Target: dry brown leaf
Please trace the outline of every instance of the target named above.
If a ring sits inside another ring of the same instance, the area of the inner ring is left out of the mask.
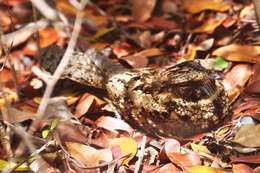
[[[99,14],[98,10],[90,6],[91,7],[87,7],[83,12],[84,16],[93,22],[94,26],[97,27],[103,26],[107,25],[108,21],[108,20],[107,16]],[[56,8],[61,12],[67,16],[75,16],[77,14],[78,10],[70,4],[68,0],[55,0]]]
[[[214,38],[210,38],[208,39],[203,41],[198,45],[197,50],[203,51],[207,51],[208,50],[213,46],[214,42]]]
[[[161,151],[159,156],[160,158],[160,160],[168,160],[169,156],[167,156],[171,153],[179,153],[181,148],[180,142],[174,139],[167,139]]]
[[[74,158],[82,163],[87,167],[98,166],[100,163],[105,161],[108,162],[112,161],[112,154],[110,151],[110,156],[108,151],[106,150],[101,150],[101,151],[94,148],[93,147],[78,143],[74,142],[65,142],[67,148],[69,152]],[[102,153],[105,151],[106,151],[106,154]]]
[[[127,155],[130,154],[130,156],[125,159],[123,159],[122,164],[128,164],[130,160],[134,157],[137,151],[137,146],[136,141],[131,138],[127,138],[123,137],[121,138],[117,138],[113,140],[109,143],[109,147],[112,151],[114,156],[116,156],[122,157]],[[115,157],[117,158],[119,157]]]
[[[253,169],[248,166],[244,164],[235,164],[232,168],[232,172],[235,173],[255,173]]]
[[[222,13],[219,13],[215,14],[211,13],[210,15],[209,13],[209,17],[205,20],[207,21],[204,21],[202,25],[196,28],[192,29],[188,29],[189,32],[209,32],[209,33],[215,30],[215,28],[216,28],[221,25],[223,21],[227,18],[227,15]]]
[[[253,69],[253,75],[251,76],[245,91],[249,93],[260,93],[260,62],[256,62],[258,63],[254,64]]]
[[[260,53],[260,46],[252,46],[244,45],[232,44],[227,46],[221,47],[219,48],[214,51],[213,51],[212,55],[218,56],[230,61],[239,62],[247,62],[252,63],[256,62],[256,55],[257,57]]]
[[[74,124],[70,121],[59,121],[55,129],[56,135],[58,139],[55,139],[61,144],[63,144],[68,141],[80,143],[88,143],[90,139],[89,138],[90,134],[91,136],[91,129],[87,126],[86,126],[79,124]]]
[[[79,117],[90,111],[90,110],[92,106],[96,108],[98,108],[102,105],[106,103],[105,102],[97,97],[93,95],[88,94],[90,93],[85,93],[80,100],[76,107],[75,116],[78,117]]]
[[[146,56],[138,55],[134,55],[132,56],[126,56],[119,59],[121,59],[125,60],[128,64],[135,68],[143,68],[147,66],[148,62],[148,58]]]
[[[113,52],[118,58],[122,58],[121,57],[129,55],[133,50],[132,46],[129,44],[125,42],[124,43],[118,44],[113,46]]]
[[[139,22],[144,22],[150,18],[157,1],[158,0],[133,0],[133,4],[132,11],[134,19]]]
[[[231,71],[226,74],[225,74],[224,78],[222,82],[228,94],[229,98],[229,103],[233,103],[238,96],[239,96],[241,91],[244,87],[252,73],[252,69],[250,65],[246,64],[238,64],[231,69]]]
[[[260,124],[255,125],[249,124],[245,125],[242,125],[238,130],[233,141],[247,147],[260,147]]]
[[[20,5],[24,3],[29,2],[29,0],[6,0],[2,2],[1,3],[12,6]]]
[[[23,49],[23,53],[27,55],[32,55],[30,56],[36,55],[37,51],[38,51],[37,48],[37,44],[34,40],[30,39],[32,40],[27,41],[26,45]]]
[[[160,29],[171,30],[173,32],[181,32],[182,30],[174,20],[167,20],[162,17],[154,16],[150,18],[150,20],[144,23],[133,23],[127,24],[123,26],[122,25],[122,29],[135,28],[148,29],[146,28],[155,29]]]
[[[223,12],[229,9],[230,7],[230,6],[223,3],[223,0],[201,0],[197,1],[191,0],[186,0],[184,4],[184,8],[189,12],[192,13],[197,13],[206,10],[210,10],[219,11]]]
[[[135,55],[150,56],[158,56],[164,54],[164,52],[157,48],[149,48],[151,49],[146,49],[135,54]]]
[[[40,45],[41,48],[44,48],[48,46],[53,44],[53,43],[57,42],[58,38],[59,40],[59,35],[57,31],[53,28],[52,27],[48,27],[48,28],[43,29],[39,31]]]
[[[125,131],[129,133],[132,133],[133,131],[133,129],[126,123],[122,120],[107,116],[104,116],[100,117],[100,118],[95,121],[97,122],[95,122],[97,126],[108,130],[115,133],[119,133],[116,131],[119,130]]]
[[[222,170],[224,169],[210,167],[204,166],[192,166],[194,167],[185,168],[192,173],[228,173],[228,171]]]
[[[189,167],[194,166],[201,165],[201,163],[200,156],[196,153],[191,151],[185,154],[177,153],[174,152],[170,153],[167,154],[169,158],[173,163],[178,165],[182,167]]]
[[[179,168],[178,167],[171,163],[168,163],[162,166],[148,165],[142,165],[142,173],[187,173],[183,171]],[[131,165],[129,166],[132,171],[134,171],[136,169],[136,165]]]

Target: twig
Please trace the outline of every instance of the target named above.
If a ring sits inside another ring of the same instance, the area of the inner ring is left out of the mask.
[[[38,50],[36,55],[35,55],[38,61],[38,62],[40,66],[40,58],[41,52],[40,45],[39,30],[37,30],[34,34],[34,36],[36,40],[37,50]],[[37,17],[38,19],[37,12],[36,7],[35,7],[33,3],[32,2],[32,6],[33,18],[34,22],[37,22]]]
[[[45,73],[41,70],[39,70],[41,69],[35,66],[32,67],[32,72],[39,77],[46,83],[48,83],[48,81],[50,81],[52,77],[52,76],[46,73]]]
[[[138,173],[140,169],[142,162],[144,154],[145,147],[147,138],[146,136],[143,136],[141,147],[140,154],[140,156],[137,162],[137,166],[134,172],[134,173]]]
[[[6,34],[1,36],[1,39],[2,43],[5,43],[6,47],[9,48],[13,46],[16,46],[23,42],[25,42],[32,34],[40,29],[46,28],[49,24],[45,19],[43,19],[36,22],[27,24],[27,25],[20,29],[11,33]]]
[[[42,15],[48,19],[53,21],[57,20],[58,16],[56,11],[49,6],[44,0],[31,0],[32,4],[40,11]]]
[[[82,18],[82,14],[80,10],[77,14],[73,32],[72,31],[72,36],[69,42],[68,47],[66,50],[64,55],[52,77],[47,83],[47,86],[45,91],[40,105],[37,112],[37,119],[42,119],[43,116],[49,100],[50,98],[55,85],[60,78],[65,68],[66,67],[73,52],[74,46],[75,48],[76,42],[81,28]],[[83,5],[86,5],[87,1],[88,0],[83,0],[80,2],[85,2]],[[35,126],[37,121],[34,121],[32,125],[33,127]],[[81,9],[85,8],[82,6]]]
[[[2,40],[3,32],[1,26],[0,29],[0,44],[3,49],[5,53],[6,58],[10,65],[10,68],[11,72],[14,82],[15,89],[17,97],[17,101],[21,100],[20,99],[20,95],[18,82],[17,78],[16,73],[13,62],[12,61],[10,55],[10,48],[9,51],[7,47]]]
[[[8,172],[12,172],[27,161],[31,158],[36,156],[38,155],[43,151],[49,146],[51,145],[55,145],[55,140],[51,140],[53,141],[50,141],[43,145],[42,147],[38,149],[34,152],[30,154],[31,155],[19,163],[17,164],[12,168],[8,170]]]

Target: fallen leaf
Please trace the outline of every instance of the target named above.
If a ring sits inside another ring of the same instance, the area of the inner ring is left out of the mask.
[[[214,38],[210,38],[208,39],[203,41],[198,45],[197,50],[203,51],[207,51],[208,50],[213,46],[214,42]]]
[[[94,107],[97,109],[102,105],[106,104],[105,103],[104,101],[93,95],[88,94],[90,93],[85,93],[81,98],[79,101],[79,102],[76,107],[75,116],[78,118],[83,115],[90,111],[91,108]]]
[[[257,57],[260,53],[260,46],[241,45],[235,44],[229,44],[231,45],[221,47],[213,51],[212,55],[219,56],[217,57],[222,57],[227,60],[229,61],[240,62],[247,62],[252,63],[256,62],[256,55]]]
[[[253,169],[248,166],[244,164],[235,164],[232,168],[232,172],[235,173],[255,173]]]
[[[157,56],[165,54],[164,53],[164,52],[157,48],[149,48],[151,49],[146,49],[135,54],[135,55],[140,56],[138,55],[147,56]]]
[[[87,167],[98,166],[100,163],[105,161],[108,162],[112,160],[112,152],[110,157],[108,157],[98,150],[90,146],[74,142],[65,142],[67,148],[69,152],[74,158],[82,163]],[[103,157],[105,156],[107,157]]]
[[[150,18],[153,10],[156,4],[157,0],[148,0],[150,1],[144,0],[133,0],[133,4],[132,11],[134,19],[139,22],[144,22]]]
[[[107,25],[108,21],[108,17],[104,15],[101,15],[97,9],[95,8],[91,8],[91,6],[87,6],[83,12],[83,15],[87,18],[93,22],[94,26],[94,27],[98,28],[98,27]],[[76,15],[78,10],[73,6],[70,4],[68,0],[55,0],[56,8],[61,12],[67,16],[74,16]]]
[[[217,71],[221,71],[228,67],[229,62],[224,59],[220,57],[218,57],[212,61],[213,63],[213,69]]]
[[[192,173],[228,173],[228,171],[222,170],[224,169],[210,167],[204,166],[195,166],[191,167],[186,167],[186,169]]]
[[[0,171],[1,171],[5,168],[9,166],[11,168],[15,167],[17,164],[13,162],[11,162],[8,166],[8,161],[7,161],[0,159]],[[26,164],[22,164],[22,165],[15,169],[15,171],[29,171],[29,169],[27,165]]]
[[[227,15],[225,14],[219,13],[215,14],[211,13],[213,14],[209,14],[208,18],[203,23],[203,24],[198,27],[192,29],[190,28],[187,30],[190,32],[209,32],[209,33],[215,30],[215,28],[216,28],[221,25],[223,21],[227,18]]]
[[[113,140],[109,143],[109,147],[112,151],[113,153],[114,156],[116,156],[122,157],[127,155],[130,154],[130,156],[124,159],[123,160],[121,164],[128,164],[130,160],[134,157],[137,151],[137,145],[134,139],[128,138],[123,137],[121,138],[117,138]],[[119,147],[119,150],[113,150],[118,147]],[[113,151],[117,151],[115,152],[113,152]],[[117,158],[119,157],[115,157]]]
[[[201,0],[197,1],[191,0],[186,0],[184,3],[184,7],[188,12],[193,13],[197,13],[206,10],[210,10],[219,11],[223,12],[229,9],[231,7],[228,5],[224,4],[222,0]]]
[[[149,173],[147,172],[152,173],[186,173],[179,168],[173,164],[172,163],[168,163],[162,166],[148,165],[142,165],[142,173]],[[133,172],[136,169],[136,165],[130,165],[130,168]]]
[[[0,2],[7,5],[14,6],[20,5],[24,3],[29,2],[29,0],[6,0],[2,2]]]
[[[246,124],[248,125],[242,125],[238,130],[233,141],[247,147],[260,147],[260,124],[255,125],[251,124]]]
[[[115,133],[119,133],[116,131],[119,130],[125,131],[132,134],[133,130],[127,123],[122,120],[108,116],[103,116],[99,118],[95,122],[97,126],[102,128],[106,129]],[[110,125],[113,124],[113,126]]]
[[[165,144],[163,146],[159,156],[160,158],[160,160],[168,160],[170,153],[179,153],[181,148],[180,142],[174,139],[167,139],[165,142]]]
[[[260,62],[256,62],[258,63],[254,64],[253,69],[253,75],[251,76],[247,86],[245,90],[248,93],[260,93],[260,88],[259,90],[260,86]]]
[[[39,31],[40,45],[41,48],[44,48],[51,45],[56,42],[57,42],[58,38],[59,40],[59,35],[57,31],[53,28],[52,27],[48,27],[48,28],[43,29]]]
[[[133,47],[129,44],[125,42],[124,43],[118,44],[113,46],[113,52],[118,58],[122,58],[121,57],[129,55],[132,51],[133,53]]]
[[[150,18],[150,20],[144,23],[132,23],[125,25],[121,27],[122,29],[135,28],[147,29],[148,28],[155,29],[159,29],[172,30],[172,32],[180,32],[182,31],[176,22],[172,20],[167,20],[162,17],[154,16]]]
[[[252,69],[250,65],[246,64],[238,64],[233,67],[230,72],[226,73],[222,82],[222,83],[224,86],[229,98],[229,103],[233,103],[238,96],[239,96],[241,91],[244,87],[252,73]]]
[[[178,165],[182,167],[188,167],[192,166],[201,165],[201,162],[200,157],[197,153],[193,152],[189,151],[191,152],[185,153],[187,154],[175,153],[176,152],[168,153],[167,155],[171,161],[173,163]]]
[[[147,66],[148,62],[148,58],[146,56],[138,55],[132,55],[134,56],[129,55],[131,56],[126,56],[119,59],[125,60],[129,65],[130,65],[135,68],[143,68]]]

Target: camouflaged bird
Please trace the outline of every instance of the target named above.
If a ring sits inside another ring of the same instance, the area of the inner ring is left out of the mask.
[[[101,52],[95,49],[88,49],[85,53],[79,52],[74,52],[67,66],[64,70],[63,77],[79,82],[86,85],[103,89],[107,91],[108,97],[118,112],[130,125],[147,133],[148,135],[158,137],[188,137],[211,130],[219,126],[228,112],[228,97],[221,83],[215,79],[214,72],[203,67],[199,60],[188,61],[172,66],[168,66],[160,68],[148,68],[130,69],[126,68],[120,64],[112,61]],[[46,71],[54,72],[64,52],[61,48],[52,46],[43,51],[41,60],[41,64]]]

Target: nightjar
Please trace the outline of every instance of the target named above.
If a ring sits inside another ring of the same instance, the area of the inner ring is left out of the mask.
[[[133,127],[143,131],[151,136],[158,137],[188,137],[217,128],[222,122],[228,111],[228,97],[221,83],[215,79],[214,72],[203,67],[199,60],[187,61],[173,66],[169,66],[158,68],[148,68],[130,69],[126,68],[120,64],[112,61],[101,52],[95,49],[90,49],[85,52],[74,52],[67,66],[64,70],[63,77],[79,82],[86,85],[103,89],[107,91],[108,97],[121,116]],[[54,72],[63,55],[64,50],[56,46],[52,46],[44,50],[41,59],[41,66],[47,71]]]

